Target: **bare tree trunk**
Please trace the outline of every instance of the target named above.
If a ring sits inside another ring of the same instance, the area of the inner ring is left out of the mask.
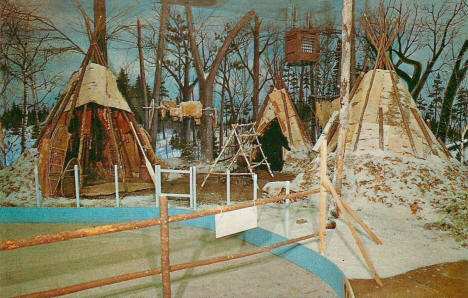
[[[106,0],[94,0],[93,10],[94,12],[94,25],[100,29],[97,35],[97,43],[99,48],[103,55],[106,65],[108,62],[107,48],[106,20]],[[92,61],[95,62],[97,61]]]
[[[259,79],[260,51],[260,41],[259,37],[260,31],[260,27],[261,23],[258,16],[256,14],[255,19],[255,23],[253,32],[254,44],[253,70],[253,89],[252,104],[253,108],[252,115],[252,120],[255,121],[258,113],[259,105],[259,83],[260,77]]]
[[[203,106],[204,112],[201,121],[200,133],[201,137],[201,141],[202,159],[205,161],[213,161],[213,142],[214,138],[213,123],[213,118],[215,115],[213,105],[213,89],[215,77],[221,63],[228,50],[230,45],[239,31],[255,13],[253,10],[249,11],[235,26],[230,32],[219,49],[213,62],[209,70],[209,75],[205,74],[202,64],[202,60],[195,39],[192,14],[190,6],[187,1],[185,5],[188,27],[188,33],[190,41],[190,45],[199,84],[199,98]]]
[[[341,196],[342,186],[343,163],[344,161],[346,135],[348,127],[349,109],[349,98],[350,86],[352,42],[352,36],[354,0],[343,0],[342,19],[343,19],[342,44],[341,74],[340,83],[340,103],[341,101],[339,130],[334,177],[334,182],[337,193]]]
[[[441,110],[439,123],[437,133],[438,136],[445,142],[449,131],[452,108],[455,97],[460,85],[463,81],[466,75],[468,68],[468,59],[463,62],[463,58],[465,54],[468,50],[468,40],[465,41],[458,55],[450,77],[444,92],[443,100]]]
[[[139,18],[137,18],[137,43],[139,55],[140,76],[140,80],[142,89],[143,99],[143,103],[144,107],[149,107],[148,103],[146,85],[145,71],[144,64],[144,59],[142,46],[142,42],[141,23]],[[148,121],[149,117],[148,118],[149,110],[145,108],[144,113],[144,126],[146,130],[149,130],[149,125]]]
[[[224,118],[225,98],[225,82],[224,80],[225,76],[223,76],[223,82],[221,94],[220,116],[220,121],[219,128],[220,126],[219,133],[219,139],[220,149],[224,142]]]
[[[1,157],[0,165],[0,169],[3,169],[1,168],[6,167],[6,156],[5,145],[4,140],[2,122],[0,117],[0,159]]]
[[[153,98],[156,105],[159,105],[160,99],[160,94],[162,78],[162,64],[164,52],[165,45],[164,41],[164,37],[166,29],[167,12],[167,0],[162,0],[161,2],[160,25],[158,39],[158,45],[156,55],[157,57],[156,62],[156,66],[154,79]],[[155,150],[156,150],[158,130],[158,114],[155,110],[152,122],[152,127],[151,134],[153,138],[154,146]]]
[[[26,136],[27,132],[28,116],[28,92],[27,77],[24,69],[23,71],[22,77],[23,81],[23,99],[22,112],[21,133],[21,153],[25,152],[26,146]]]
[[[33,105],[35,120],[35,127],[37,132],[41,132],[40,131],[39,110],[37,97],[35,85],[35,81],[34,76],[33,76],[30,81],[31,83],[30,87],[33,100]]]

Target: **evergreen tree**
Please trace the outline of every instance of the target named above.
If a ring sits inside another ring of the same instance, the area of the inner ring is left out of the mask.
[[[438,115],[442,102],[444,89],[442,85],[442,81],[439,73],[438,73],[435,78],[431,87],[431,89],[429,93],[429,98],[431,98],[431,102],[429,104],[429,111],[428,116],[430,119],[431,123],[431,127],[437,127],[437,124],[439,120],[440,115]]]
[[[124,69],[122,68],[120,68],[120,70],[116,82],[117,80],[117,86],[119,90],[123,96],[128,102],[129,99],[129,95],[131,86],[130,85],[128,75]]]

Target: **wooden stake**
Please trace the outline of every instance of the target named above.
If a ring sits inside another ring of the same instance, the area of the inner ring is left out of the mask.
[[[166,196],[160,196],[160,234],[161,256],[162,279],[163,297],[166,298],[170,298],[171,296],[170,265],[170,259],[169,234],[168,211],[168,201]]]
[[[412,134],[410,129],[409,126],[408,120],[405,115],[400,101],[398,97],[399,92],[398,91],[397,82],[395,77],[396,73],[393,71],[390,73],[391,77],[393,89],[393,92],[391,92],[391,96],[398,107],[402,118],[404,128],[409,139],[410,145],[412,149],[414,155],[417,157],[417,153]]]
[[[432,146],[433,142],[428,132],[423,120],[420,115],[416,108],[411,108],[412,113],[418,124],[423,133],[424,136],[433,154],[438,155],[438,153],[434,150]]]
[[[286,102],[284,93],[281,90],[281,95],[283,103],[286,120],[290,145],[293,145],[293,139],[292,135],[290,122],[288,109],[287,104]]]
[[[325,181],[325,185],[328,190],[333,196],[336,200],[340,200],[342,204],[347,211],[361,226],[378,245],[382,245],[382,242],[373,232],[359,217],[349,206],[337,193],[328,177],[326,177]]]
[[[382,150],[384,150],[384,138],[383,121],[383,111],[382,107],[379,107],[378,113],[379,127],[379,148]]]
[[[108,129],[110,134],[117,158],[118,165],[121,169],[122,173],[122,182],[124,186],[125,184],[125,175],[126,177],[125,170],[125,166],[123,162],[121,151],[121,147],[118,145],[115,133],[115,129],[114,129],[112,113],[109,107],[106,107],[105,110],[109,125],[109,129]]]
[[[447,158],[451,158],[451,156],[450,152],[447,147],[446,147],[444,143],[440,138],[441,137],[437,138],[438,141],[443,150],[447,157]]]
[[[347,225],[350,230],[352,235],[366,262],[369,268],[373,274],[374,278],[379,286],[384,286],[379,276],[376,271],[374,266],[367,253],[351,221],[348,216],[348,209],[345,208],[343,202],[337,193],[330,181],[325,181],[326,185],[328,185],[329,189],[334,195],[335,200],[339,207],[343,212],[343,216]]]
[[[83,151],[84,141],[85,140],[84,131],[86,126],[87,116],[87,110],[88,104],[84,105],[81,120],[81,126],[79,134],[80,135],[79,144],[78,155],[77,159],[79,164],[80,164],[79,170],[80,182],[80,186],[82,185],[83,181],[82,176],[83,178],[83,169],[85,165],[85,163],[81,161]]]
[[[156,184],[156,180],[154,171],[153,170],[152,166],[146,155],[145,151],[140,141],[137,133],[134,127],[132,122],[129,121],[131,128],[136,140],[142,154],[144,158],[146,167],[151,177],[153,182]]]
[[[319,220],[319,226],[320,248],[320,252],[323,256],[325,253],[325,245],[326,247],[325,238],[326,214],[327,194],[326,189],[324,185],[327,177],[327,142],[323,141],[321,145],[320,152],[320,182],[321,180],[320,190],[319,213],[320,211]]]

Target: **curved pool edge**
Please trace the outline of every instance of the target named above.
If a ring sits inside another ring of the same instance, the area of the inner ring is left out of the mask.
[[[68,207],[0,207],[0,223],[52,223],[75,222],[118,222],[147,219],[154,218],[159,216],[159,209],[154,207],[84,207],[80,208]],[[344,297],[344,286],[346,277],[338,266],[322,255],[308,248],[304,245],[299,243],[294,243],[270,250],[270,252],[287,260],[315,274],[329,285],[336,293],[340,297]],[[287,238],[262,228],[255,228],[235,235],[240,239],[246,241],[256,246],[266,246],[278,242],[287,240]],[[215,231],[215,215],[207,216],[188,220],[176,223],[178,224],[196,227]],[[169,208],[169,214],[172,215],[191,212],[193,210],[173,208]]]

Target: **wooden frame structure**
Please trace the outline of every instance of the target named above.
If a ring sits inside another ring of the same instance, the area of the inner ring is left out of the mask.
[[[237,159],[240,155],[245,160],[250,175],[254,174],[254,168],[262,165],[266,166],[271,176],[274,176],[270,168],[270,165],[262,149],[258,137],[259,135],[255,128],[255,123],[249,123],[245,124],[232,124],[232,129],[230,134],[226,141],[223,145],[220,153],[212,164],[201,185],[203,188],[210,175],[215,174],[220,174],[224,175],[226,173],[214,173],[214,170],[221,158],[231,147],[237,152],[229,158],[230,160],[227,169],[229,172],[235,163],[237,163]],[[258,151],[260,154],[261,161],[257,162],[254,161],[255,155]]]
[[[285,33],[285,43],[284,47],[285,53],[285,61],[292,65],[303,65],[313,63],[318,61],[319,53],[319,36],[320,30],[312,28],[294,28]]]

